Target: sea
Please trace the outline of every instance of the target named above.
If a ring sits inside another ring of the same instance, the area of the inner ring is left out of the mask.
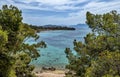
[[[68,63],[69,65],[68,59],[66,57],[65,51],[64,53],[66,47],[71,49],[73,53],[75,52],[73,48],[74,47],[73,42],[76,38],[77,41],[80,41],[84,43],[84,38],[87,34],[91,32],[90,28],[86,25],[84,25],[82,26],[76,27],[76,30],[58,30],[44,31],[37,34],[41,37],[36,41],[34,41],[33,38],[29,38],[27,41],[27,43],[32,44],[42,41],[46,41],[44,42],[48,45],[47,46],[46,48],[38,48],[38,52],[40,53],[40,57],[37,58],[37,60],[32,60],[30,64],[34,65],[36,68],[49,67],[55,67],[57,69],[65,69],[65,67]]]

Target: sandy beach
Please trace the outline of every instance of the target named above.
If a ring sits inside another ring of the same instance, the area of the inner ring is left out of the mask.
[[[37,72],[35,73],[37,77],[64,77],[65,75],[65,71],[63,70],[57,70],[53,71],[47,70],[48,71]]]

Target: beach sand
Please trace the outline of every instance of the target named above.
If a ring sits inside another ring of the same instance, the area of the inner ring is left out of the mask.
[[[63,70],[57,70],[53,71],[47,70],[48,71],[44,71],[35,73],[37,77],[64,77],[65,75],[65,71]]]

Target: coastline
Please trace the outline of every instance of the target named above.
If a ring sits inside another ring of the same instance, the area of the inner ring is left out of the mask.
[[[64,77],[66,72],[69,70],[65,69],[64,70],[62,69],[57,69],[53,71],[51,70],[46,70],[40,69],[36,68],[38,69],[34,68],[36,69],[32,72],[38,77]]]
[[[36,30],[37,33],[50,31],[76,31],[74,30],[70,30],[64,29],[66,30],[58,29],[53,29],[55,30],[50,29],[46,29],[44,30],[42,29],[38,31]]]

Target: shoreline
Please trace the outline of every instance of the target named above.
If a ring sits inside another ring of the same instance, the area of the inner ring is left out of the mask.
[[[33,73],[38,77],[64,77],[66,72],[67,72],[67,69],[61,70],[57,69],[53,71],[51,70],[44,70],[40,69],[38,70],[34,70]]]
[[[62,68],[50,67],[35,67],[35,70],[34,68],[33,72],[37,72],[48,71],[54,71],[58,70],[62,71],[66,71],[68,69]]]
[[[46,29],[48,30],[44,30],[36,31],[37,33],[50,31],[76,31],[74,30],[66,30],[56,29],[54,30],[50,29]]]

